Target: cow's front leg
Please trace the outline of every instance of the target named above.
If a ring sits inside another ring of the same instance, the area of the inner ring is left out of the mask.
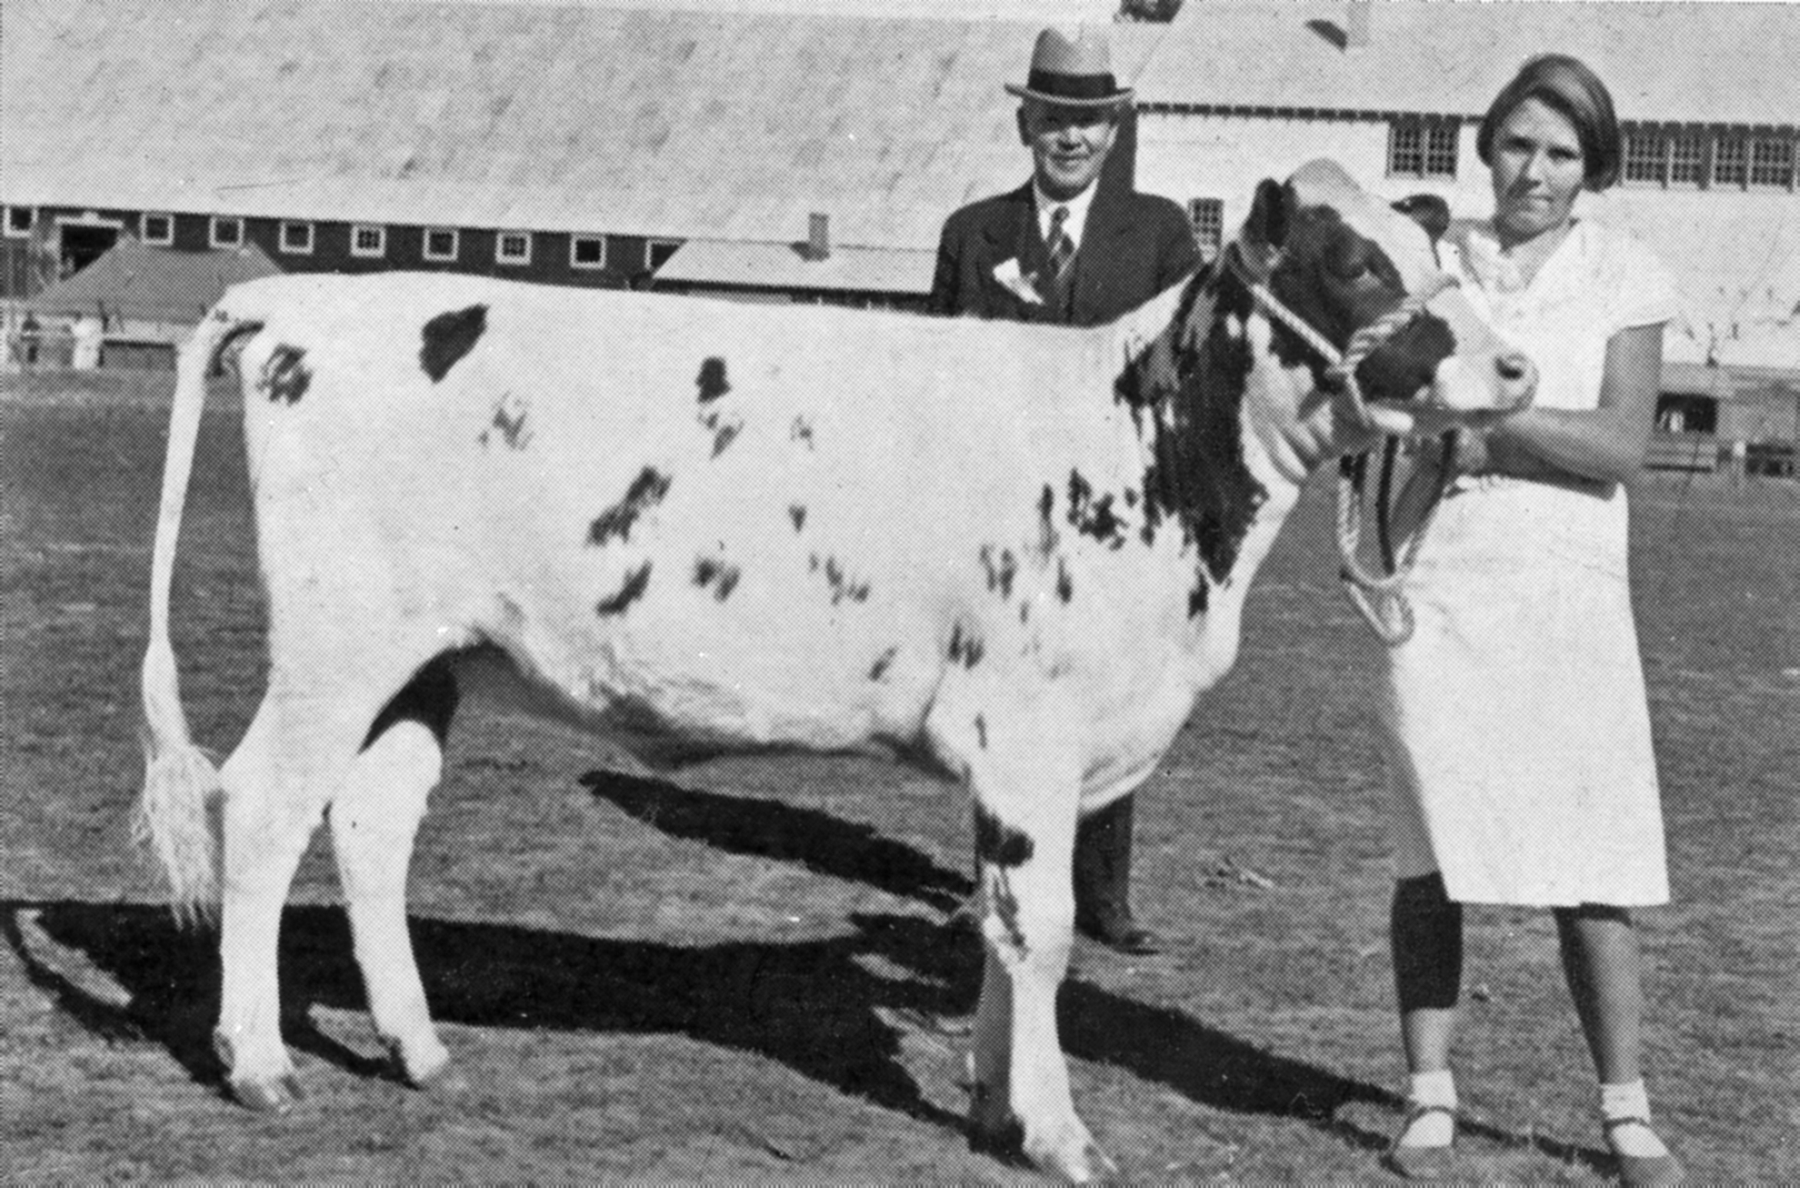
[[[1067,968],[1073,937],[1072,855],[1079,796],[1079,722],[1052,701],[1020,714],[1016,691],[1009,697],[969,711],[968,768],[975,801],[975,836],[981,876],[984,978],[974,1031],[972,1125],[977,1142],[1016,1149],[1043,1171],[1078,1184],[1116,1171],[1075,1112],[1056,1020],[1057,991]]]

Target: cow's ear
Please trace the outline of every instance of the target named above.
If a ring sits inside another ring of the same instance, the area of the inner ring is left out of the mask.
[[[1448,228],[1451,218],[1449,205],[1443,197],[1433,194],[1416,194],[1392,202],[1393,209],[1411,217],[1425,229],[1434,244],[1441,239]]]
[[[1287,192],[1281,184],[1265,178],[1257,187],[1251,212],[1245,228],[1247,236],[1253,244],[1279,250],[1284,245],[1288,231],[1288,207]]]

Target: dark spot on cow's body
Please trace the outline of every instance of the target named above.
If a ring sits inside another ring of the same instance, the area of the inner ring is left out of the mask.
[[[712,457],[716,458],[722,454],[735,438],[743,427],[741,422],[732,421],[724,424],[715,429]]]
[[[982,641],[971,633],[966,633],[961,624],[953,624],[953,629],[947,652],[948,658],[953,662],[962,664],[966,669],[972,669],[980,663],[985,651]]]
[[[618,591],[613,595],[600,601],[596,606],[596,613],[603,618],[621,614],[644,593],[648,583],[652,566],[651,562],[647,561],[641,566],[626,575]]]
[[[897,655],[899,648],[897,646],[886,649],[871,665],[868,676],[871,681],[880,681],[885,676]]]
[[[491,432],[498,431],[505,445],[516,450],[523,450],[529,443],[532,435],[526,430],[527,408],[508,392],[495,405],[493,418],[488,429],[484,429],[478,437],[478,442],[485,447],[489,444]]]
[[[977,714],[974,719],[974,724],[976,731],[978,747],[985,751],[988,746],[987,727],[985,716],[981,714]]]
[[[835,606],[845,599],[860,603],[867,600],[871,592],[871,586],[866,582],[852,580],[835,557],[829,556],[824,559],[823,567],[827,583],[831,591],[831,603]],[[821,567],[817,553],[810,556],[810,569],[815,572]]]
[[[1092,487],[1078,471],[1070,470],[1068,523],[1080,533],[1116,549],[1124,543],[1126,525],[1113,510],[1114,496],[1109,492],[1094,498]]]
[[[304,350],[283,343],[275,348],[263,370],[261,385],[268,393],[271,402],[280,402],[291,405],[297,402],[310,386],[311,373],[304,363]]]
[[[788,513],[796,534],[803,529],[807,513],[807,509],[803,505],[789,505]]]
[[[615,538],[628,541],[632,526],[642,513],[660,502],[666,496],[672,478],[661,474],[651,467],[645,467],[633,482],[620,502],[597,517],[591,525],[588,539],[591,545],[600,546]]]
[[[708,403],[721,397],[732,390],[727,378],[725,361],[719,357],[708,357],[703,361],[697,379],[699,403]]]
[[[985,865],[1015,868],[1030,860],[1034,852],[1034,844],[1028,835],[1006,824],[978,803],[975,810],[975,847],[978,860]]]
[[[695,563],[694,584],[703,588],[712,585],[715,599],[722,602],[727,599],[740,578],[740,570],[736,567],[713,558],[701,557]]]
[[[1194,588],[1190,591],[1188,601],[1188,617],[1191,619],[1203,614],[1206,610],[1208,605],[1210,586],[1203,575],[1196,575],[1196,582]]]
[[[1071,602],[1073,593],[1072,579],[1068,571],[1065,559],[1059,557],[1056,585],[1056,592],[1059,599],[1066,604]]]
[[[809,450],[813,448],[814,441],[812,428],[809,422],[802,416],[796,415],[790,427],[790,440],[803,443]]]
[[[998,592],[1003,600],[1009,599],[1018,568],[1018,562],[1011,550],[1003,549],[997,553],[992,545],[983,545],[979,552],[979,557],[985,573],[987,589],[991,592]]]
[[[475,305],[461,310],[440,314],[426,322],[422,331],[422,344],[419,356],[422,369],[434,383],[441,382],[453,366],[471,351],[485,331],[488,306]]]
[[[1046,561],[1056,548],[1059,538],[1053,522],[1054,492],[1050,483],[1045,483],[1038,503],[1039,519],[1038,555]]]

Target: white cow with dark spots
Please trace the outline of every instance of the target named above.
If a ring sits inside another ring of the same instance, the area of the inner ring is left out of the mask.
[[[652,763],[772,746],[831,750],[883,746],[929,757],[973,791],[987,965],[974,1035],[973,1127],[983,1139],[1010,1136],[1041,1169],[1080,1181],[1110,1168],[1073,1109],[1054,1011],[1071,944],[1070,859],[1076,820],[1146,779],[1203,691],[1232,664],[1246,590],[1310,471],[1368,434],[1344,422],[1344,402],[1318,392],[1323,361],[1255,305],[1240,273],[1221,269],[1179,285],[1113,326],[1080,329],[545,288],[440,274],[269,278],[227,292],[182,353],[155,550],[149,651],[143,672],[149,759],[143,814],[184,909],[210,910],[217,885],[206,803],[223,797],[222,1005],[216,1040],[236,1096],[253,1106],[283,1107],[296,1091],[277,1023],[276,925],[299,857],[327,808],[373,1018],[408,1081],[423,1084],[445,1065],[408,942],[404,898],[408,858],[458,696],[489,688],[613,736]],[[171,572],[208,367],[234,349],[242,378],[258,544],[269,607],[270,684],[245,738],[217,773],[188,738],[168,633]],[[1431,244],[1416,224],[1367,199],[1334,167],[1315,163],[1284,186],[1266,183],[1232,252],[1281,299],[1340,346],[1435,275]],[[1503,351],[1451,290],[1364,362],[1356,375],[1392,427],[1430,429],[1503,413],[1529,397],[1530,366]]]

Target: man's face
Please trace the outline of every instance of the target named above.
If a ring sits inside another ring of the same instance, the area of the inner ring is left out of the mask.
[[[1022,140],[1033,152],[1036,181],[1047,197],[1061,201],[1076,197],[1097,179],[1117,134],[1118,108],[1114,105],[1102,107],[1071,107],[1027,99],[1017,114]]]

